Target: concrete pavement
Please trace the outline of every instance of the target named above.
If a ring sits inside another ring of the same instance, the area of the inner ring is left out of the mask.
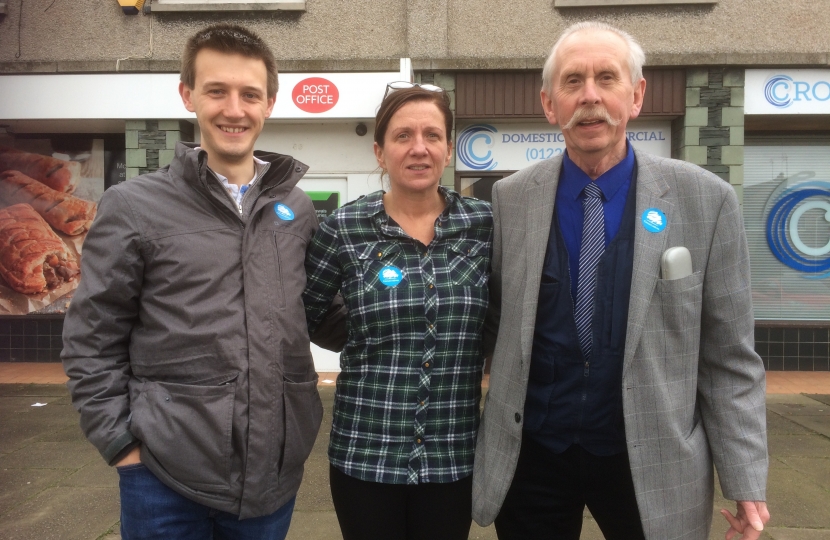
[[[21,384],[0,384],[0,540],[120,540],[118,532],[119,506],[116,472],[105,465],[94,448],[85,441],[77,425],[78,419],[63,385]],[[772,394],[767,397],[769,438],[771,461],[768,497],[773,516],[762,538],[778,540],[830,540],[830,395]],[[323,425],[308,464],[297,502],[289,540],[332,540],[341,538],[328,491],[326,450],[334,391],[333,387],[321,387],[325,410]],[[723,506],[733,508],[718,495],[713,510],[715,517],[711,539],[721,539],[728,525],[716,511]],[[481,528],[473,525],[469,539],[488,540],[496,538],[493,527]],[[603,536],[587,514],[582,539],[599,540]]]

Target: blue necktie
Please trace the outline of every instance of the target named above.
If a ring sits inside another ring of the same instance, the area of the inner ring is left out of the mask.
[[[590,360],[592,349],[592,324],[594,308],[594,300],[597,278],[597,266],[605,250],[604,218],[600,188],[592,181],[583,190],[585,197],[583,201],[584,216],[581,248],[579,256],[577,295],[574,317],[581,349],[585,358]]]

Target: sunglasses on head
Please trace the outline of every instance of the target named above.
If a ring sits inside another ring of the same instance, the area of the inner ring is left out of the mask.
[[[443,88],[430,84],[423,84],[404,81],[398,81],[387,84],[384,99],[390,94],[395,92],[395,91],[417,87],[421,88],[421,89],[433,92],[444,92]]]

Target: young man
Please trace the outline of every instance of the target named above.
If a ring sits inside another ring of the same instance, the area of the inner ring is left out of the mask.
[[[109,464],[116,466],[120,477],[122,538],[236,538],[284,539],[307,457],[314,442],[322,415],[301,295],[305,285],[304,258],[306,246],[318,224],[311,200],[295,186],[308,167],[288,156],[254,152],[253,147],[276,101],[277,75],[273,54],[260,38],[241,27],[222,24],[203,29],[188,41],[183,57],[179,91],[186,109],[196,114],[201,134],[201,146],[179,143],[172,165],[108,189],[84,245],[81,281],[65,320],[63,360],[74,405],[81,413],[81,428]],[[344,342],[343,312],[335,305],[317,343],[334,349]]]
[[[711,527],[714,463],[725,497],[737,501],[737,517],[723,511],[730,525],[726,539],[740,532],[746,540],[756,540],[769,516],[764,500],[767,474],[764,368],[754,348],[748,251],[736,193],[726,182],[695,165],[652,156],[632,148],[625,137],[627,122],[639,115],[645,90],[643,50],[627,33],[600,23],[579,23],[566,30],[551,52],[543,73],[542,103],[549,123],[562,126],[567,154],[530,167],[496,184],[493,191],[495,234],[491,286],[494,296],[491,324],[499,324],[486,405],[479,434],[474,471],[473,516],[482,526],[494,521],[500,539],[579,539],[586,504],[608,540],[707,539]],[[690,265],[660,263],[669,248],[685,248]]]

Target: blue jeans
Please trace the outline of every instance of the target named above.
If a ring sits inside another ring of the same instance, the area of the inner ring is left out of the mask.
[[[175,539],[180,540],[284,540],[288,531],[295,502],[293,498],[271,515],[241,520],[236,515],[216,510],[188,499],[169,488],[142,464],[118,467],[121,502],[121,540]]]

